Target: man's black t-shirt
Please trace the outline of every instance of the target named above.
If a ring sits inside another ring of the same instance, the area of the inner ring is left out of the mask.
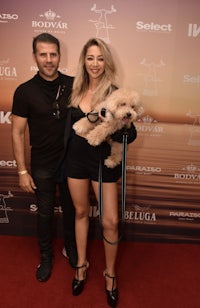
[[[16,90],[14,94],[12,112],[15,115],[27,118],[29,127],[31,151],[31,164],[32,168],[38,168],[55,170],[62,154],[64,143],[64,133],[66,121],[67,107],[71,93],[73,81],[73,77],[65,75],[59,72],[59,77],[53,81],[46,81],[37,74],[30,80],[20,85]],[[59,111],[59,120],[55,115],[57,111]],[[59,110],[56,109],[56,96]],[[59,91],[59,98],[58,96]]]

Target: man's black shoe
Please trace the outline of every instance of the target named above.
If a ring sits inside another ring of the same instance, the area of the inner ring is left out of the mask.
[[[75,241],[71,241],[69,242],[68,242],[65,248],[66,252],[66,255],[69,261],[69,263],[72,267],[76,267],[77,265],[77,252],[76,243]]]
[[[50,278],[52,269],[52,260],[42,258],[41,263],[38,265],[36,273],[36,277],[38,281],[43,282],[47,281]]]

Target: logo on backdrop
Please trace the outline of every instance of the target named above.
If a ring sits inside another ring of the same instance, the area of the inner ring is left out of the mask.
[[[188,24],[188,33],[187,33],[189,37],[193,37],[196,38],[200,33],[200,26],[199,26],[196,24],[190,24],[192,23]]]
[[[140,224],[155,224],[157,219],[156,216],[155,212],[152,211],[151,206],[147,206],[135,205],[134,206],[129,208],[131,209],[127,211],[125,211],[125,218],[127,222],[132,222]]]
[[[92,206],[90,206],[89,217],[94,218],[98,217],[99,214],[98,209],[96,205]],[[38,208],[36,204],[30,204],[29,209],[30,213],[37,213]],[[56,213],[58,214],[62,213],[62,207],[58,205],[59,206],[54,206],[54,211],[55,215]]]
[[[150,166],[132,166],[128,165],[126,169],[132,171],[134,171],[135,174],[150,175],[154,174],[158,174],[162,172],[162,169],[160,167]]]
[[[183,82],[186,84],[200,84],[200,75],[195,75],[197,76],[193,75],[193,76],[189,74],[185,74],[183,77]]]
[[[9,111],[10,112],[0,111],[0,124],[11,124],[11,112]]]
[[[145,136],[154,136],[158,137],[161,136],[164,131],[164,129],[162,126],[158,124],[158,121],[151,116],[150,115],[146,115],[139,119],[138,122],[141,124],[137,124],[137,132],[144,135]]]
[[[146,71],[142,74],[144,83],[144,87],[142,93],[145,96],[158,96],[158,84],[164,81],[158,77],[158,69],[159,69],[163,68],[166,64],[165,63],[162,59],[157,63],[152,62],[148,62],[145,58],[140,62],[140,65],[144,66],[145,70]]]
[[[9,167],[14,168],[12,167],[17,167],[17,164],[15,160],[0,160],[0,167]]]
[[[38,208],[36,204],[30,204],[29,209],[30,213],[37,213]],[[61,206],[56,206],[55,204],[54,209],[54,213],[57,214],[55,213],[59,214],[62,213],[62,209]]]
[[[169,214],[170,217],[173,217],[178,219],[179,220],[184,221],[182,220],[187,221],[194,221],[195,219],[199,219],[200,217],[200,213],[198,212],[192,212],[180,211],[174,212],[176,211],[171,211]]]
[[[93,20],[89,20],[89,22],[95,23],[94,24],[96,31],[96,37],[102,39],[107,43],[111,42],[110,41],[109,32],[110,29],[115,29],[112,24],[109,23],[107,17],[107,15],[110,15],[116,12],[116,10],[112,4],[111,8],[109,10],[104,8],[98,9],[96,5],[95,3],[91,9],[94,13],[98,14],[99,17],[97,19]]]
[[[67,23],[62,21],[60,15],[50,9],[49,10],[44,12],[44,13],[39,15],[40,20],[33,20],[32,23],[32,27],[34,30],[34,32],[42,32],[40,33],[47,31],[51,33],[56,33],[56,34],[60,33],[61,34],[65,34],[68,29],[68,25]]]
[[[190,128],[190,135],[188,141],[188,145],[196,146],[200,146],[200,114],[193,114],[190,110],[186,115],[193,119],[193,123],[191,127]]]
[[[17,72],[16,67],[12,67],[14,66],[9,65],[10,59],[6,59],[4,60],[0,60],[0,80],[16,80],[17,78]]]
[[[6,199],[11,198],[13,197],[13,193],[12,195],[11,191],[7,191],[9,192],[6,194],[0,193],[0,223],[9,223],[9,219],[8,214],[9,211],[13,211],[14,210],[9,207],[8,207],[6,203]]]
[[[168,34],[172,32],[172,25],[170,24],[160,24],[152,22],[148,23],[144,23],[143,21],[137,21],[136,24],[136,30],[138,31],[147,32],[162,33],[166,33]]]
[[[8,14],[4,13],[0,13],[0,23],[7,23],[14,20],[14,21],[17,20],[18,20],[18,16],[17,14],[13,14],[7,13]]]
[[[200,172],[199,174],[200,168],[195,165],[195,164],[192,163],[188,165],[184,167],[183,167],[179,173],[175,173],[174,176],[175,181],[176,179],[176,183],[193,184],[198,184],[199,186],[200,180]]]

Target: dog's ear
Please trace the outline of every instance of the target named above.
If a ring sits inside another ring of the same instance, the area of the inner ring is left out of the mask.
[[[130,95],[134,101],[134,109],[136,112],[139,118],[144,112],[144,109],[141,102],[139,93],[134,90],[130,90]]]
[[[137,113],[138,117],[141,117],[144,112],[144,109],[140,104],[136,106],[135,109]]]

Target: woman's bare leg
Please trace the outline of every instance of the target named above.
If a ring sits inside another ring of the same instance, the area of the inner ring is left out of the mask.
[[[110,242],[116,242],[118,239],[118,198],[117,183],[103,183],[103,205],[102,216],[103,234],[106,239]],[[106,265],[106,272],[111,276],[115,276],[115,266],[118,248],[118,244],[113,245],[108,243],[104,240],[105,259]],[[96,197],[98,198],[98,182],[92,182]],[[112,279],[106,279],[107,290],[112,290]],[[116,279],[114,287],[116,289]]]
[[[90,183],[88,179],[80,179],[68,178],[68,184],[70,191],[71,196],[75,207],[75,230],[77,249],[78,257],[77,266],[81,266],[86,263],[87,258],[86,254],[87,248],[87,243],[89,223],[89,183]],[[85,268],[81,268],[78,272],[79,277],[75,277],[79,280],[85,279],[84,278],[84,274]]]

